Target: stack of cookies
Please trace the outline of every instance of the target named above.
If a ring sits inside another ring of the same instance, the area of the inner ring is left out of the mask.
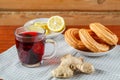
[[[98,52],[104,52],[110,50],[111,47],[117,45],[118,39],[119,38],[115,35],[117,34],[115,34],[106,27],[103,25],[99,23],[92,23],[89,25],[90,29],[84,29],[72,28],[68,29],[65,33],[65,41],[71,46],[79,50],[87,51]]]

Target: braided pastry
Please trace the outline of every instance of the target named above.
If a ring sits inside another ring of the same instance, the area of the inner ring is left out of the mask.
[[[65,41],[71,46],[77,49],[82,50],[87,50],[87,49],[83,43],[81,41],[79,37],[79,32],[78,34],[79,30],[78,28],[70,28],[72,29],[68,29],[65,33]]]
[[[90,29],[100,38],[108,44],[111,45],[117,45],[118,39],[118,37],[112,32],[107,28],[101,24],[99,23],[91,23],[90,25]]]
[[[65,41],[71,46],[79,50],[87,51],[98,52],[104,52],[109,50],[112,46],[117,45],[118,39],[118,37],[112,32],[107,28],[101,24],[99,23],[92,23],[89,25],[90,29],[84,29],[72,28],[68,29],[65,33]]]
[[[108,51],[109,50],[109,46],[108,45],[99,43],[93,39],[91,35],[90,35],[86,29],[80,29],[79,31],[79,35],[81,40],[86,47],[90,50],[94,52],[101,52]]]

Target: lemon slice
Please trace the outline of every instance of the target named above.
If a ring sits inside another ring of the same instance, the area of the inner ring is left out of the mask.
[[[46,28],[47,24],[47,23],[40,22],[36,22],[32,25],[41,27],[43,28]]]
[[[41,32],[39,33],[44,33],[44,31],[47,36],[50,32],[50,31],[47,27],[47,23],[40,22],[36,22],[31,25],[27,27],[26,26],[27,30],[32,31]]]
[[[65,25],[64,19],[62,17],[58,16],[53,16],[49,18],[47,25],[49,29],[50,30],[56,32],[58,32],[64,29]]]
[[[49,30],[47,26],[47,23],[39,22],[35,22],[33,25],[37,27],[38,27],[42,28],[46,30],[46,35],[48,35],[50,31]]]
[[[45,33],[45,30],[43,28],[36,26],[32,25],[28,27],[29,31],[33,31],[43,33]]]

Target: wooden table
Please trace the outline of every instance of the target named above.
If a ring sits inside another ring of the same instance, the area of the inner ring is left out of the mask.
[[[13,25],[15,26],[0,26],[0,53],[6,50],[15,44],[14,39],[15,39],[14,36],[14,32],[16,28],[20,27],[21,26],[17,26]],[[119,33],[120,29],[120,26],[119,25],[117,26],[106,26],[112,31],[120,38],[120,31]],[[88,28],[88,26],[80,26],[76,25],[78,26],[67,26],[67,29],[72,27],[83,28]],[[120,43],[120,39],[118,43],[119,45]]]

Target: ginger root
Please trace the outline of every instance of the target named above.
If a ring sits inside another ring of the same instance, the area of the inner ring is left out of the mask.
[[[77,68],[76,64],[77,65],[79,65],[77,64],[82,65],[83,61],[83,58],[80,57],[80,58],[73,57],[72,55],[68,54],[66,55],[64,55],[61,59],[61,64],[59,65],[67,66],[71,68],[72,70],[76,70]]]
[[[83,61],[83,58],[79,57],[81,58],[77,58],[69,54],[66,54],[68,55],[64,55],[61,59],[61,62],[59,66],[55,69],[52,71],[53,78],[54,77],[61,78],[65,78],[72,77],[74,73],[76,70],[84,73],[91,73],[95,71],[93,70],[95,70],[93,65],[89,63]]]
[[[95,71],[93,70],[95,70],[93,65],[89,63],[85,62],[81,65],[77,64],[79,65],[76,65],[77,69],[84,73],[91,73]]]
[[[73,72],[69,67],[65,66],[61,66],[63,65],[59,66],[58,65],[58,69],[57,67],[56,69],[52,71],[52,75],[55,77],[60,78],[68,78],[72,76],[73,76]]]

